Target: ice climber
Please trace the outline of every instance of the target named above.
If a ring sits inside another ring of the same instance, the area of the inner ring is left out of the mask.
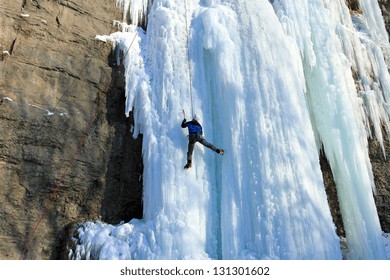
[[[187,122],[185,116],[185,112],[183,109],[183,116],[184,118],[181,125],[182,128],[188,128],[189,135],[188,136],[189,141],[188,146],[187,159],[187,163],[184,167],[184,169],[186,169],[191,168],[192,164],[192,156],[194,148],[196,142],[198,142],[211,149],[217,153],[221,155],[223,155],[225,150],[216,148],[215,146],[207,142],[203,136],[202,126],[199,122],[199,118],[196,114],[194,115],[192,120]]]

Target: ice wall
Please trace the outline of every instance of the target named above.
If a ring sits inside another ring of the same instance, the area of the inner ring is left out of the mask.
[[[380,47],[366,41],[373,33],[377,39],[383,34],[382,29],[378,29],[379,21],[365,20],[365,14],[359,16],[361,21],[365,23],[366,30],[356,30],[347,7],[343,1],[297,1],[293,4],[288,1],[274,1],[274,8],[284,26],[285,32],[296,40],[301,50],[307,88],[306,95],[319,148],[323,148],[331,166],[335,180],[348,244],[351,250],[350,258],[365,259],[384,258],[381,230],[373,196],[375,188],[368,152],[367,138],[370,137],[369,120],[374,124],[378,140],[382,142],[381,126],[382,120],[389,120],[384,97],[387,93],[388,74]],[[354,72],[357,76],[357,87],[353,78]],[[299,17],[300,24],[294,24]],[[378,62],[372,65],[373,60]],[[302,30],[302,25],[307,27]]]
[[[227,259],[252,257],[256,258],[289,259],[340,258],[338,241],[330,215],[323,186],[316,147],[304,96],[305,82],[298,49],[294,42],[285,36],[271,5],[266,1],[223,1],[223,5],[217,4],[204,7],[197,12],[193,21],[193,40],[196,80],[202,100],[208,100],[203,111],[209,110],[214,121],[215,139],[222,141],[229,152],[227,157],[215,171],[219,176],[221,199],[222,256]]]

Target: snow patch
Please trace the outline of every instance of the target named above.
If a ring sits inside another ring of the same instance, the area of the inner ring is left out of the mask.
[[[12,102],[13,100],[11,98],[7,97],[4,97],[1,99],[6,100]]]

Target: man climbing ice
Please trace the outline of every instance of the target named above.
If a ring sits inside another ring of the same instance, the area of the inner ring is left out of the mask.
[[[196,142],[198,142],[211,149],[221,155],[225,154],[223,149],[218,149],[214,146],[206,141],[204,137],[203,138],[203,133],[201,124],[199,122],[199,118],[195,113],[192,120],[188,122],[186,120],[185,116],[185,112],[183,109],[183,116],[184,118],[181,125],[182,128],[188,128],[189,135],[188,137],[189,139],[187,157],[187,163],[184,167],[184,169],[186,169],[191,168],[192,164],[192,156],[194,148]]]

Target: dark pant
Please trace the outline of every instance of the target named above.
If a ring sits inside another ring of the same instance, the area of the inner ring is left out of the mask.
[[[190,135],[189,137],[188,150],[187,155],[187,159],[188,161],[192,161],[192,156],[194,148],[196,142],[198,142],[209,148],[214,151],[218,150],[217,149],[217,148],[205,140],[205,138],[201,135]]]

